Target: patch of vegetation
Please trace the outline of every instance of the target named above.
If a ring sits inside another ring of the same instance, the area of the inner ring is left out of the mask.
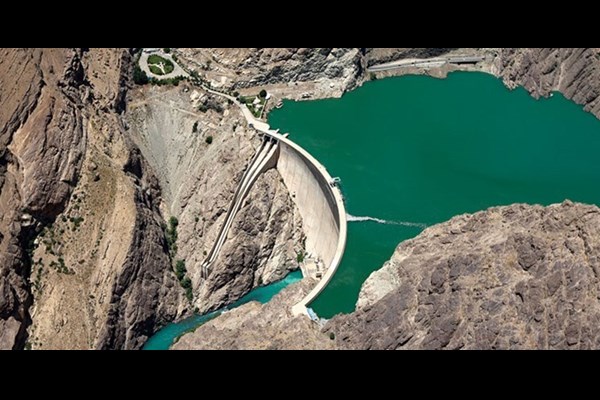
[[[203,102],[198,108],[199,111],[205,113],[209,110],[212,110],[218,113],[222,113],[224,110],[221,102],[211,95],[210,97]]]
[[[330,340],[334,340],[335,339],[335,335],[334,332],[330,332],[329,335]]]
[[[304,251],[301,251],[297,252],[297,261],[299,264],[303,262],[305,258],[305,254]]]
[[[198,121],[196,121],[193,126],[192,132],[195,133],[197,133],[198,129]]]
[[[43,270],[43,264],[40,259],[38,262],[39,266],[39,267],[36,272],[34,283],[34,287],[38,293],[40,293],[42,288],[41,282]]]
[[[266,103],[266,97],[262,97],[258,96],[239,96],[238,99],[241,103],[246,105],[246,106],[251,112],[255,118],[260,118],[261,115]],[[259,103],[254,105],[254,103],[257,98],[259,99]]]
[[[178,221],[177,217],[171,216],[168,222],[168,226],[165,233],[168,247],[172,258],[176,255],[177,251],[177,245],[176,243],[178,235],[177,233]]]
[[[213,140],[213,136],[209,136],[211,135],[207,136],[205,140],[207,144],[210,144],[208,145],[212,144]]]
[[[50,267],[54,269],[59,273],[67,274],[67,275],[76,273],[71,269],[67,268],[64,259],[61,257],[58,258],[58,264],[55,260],[50,262]]]
[[[133,79],[135,84],[142,85],[146,85],[149,81],[149,79],[146,73],[141,69],[139,65],[136,64],[134,68]]]
[[[157,66],[155,65],[148,65],[149,70],[154,74],[157,75],[164,75],[163,70]]]
[[[36,247],[35,242],[35,235],[28,240],[25,247],[27,259],[30,264],[32,263],[33,258],[33,254],[35,250]]]
[[[147,61],[149,69],[151,70],[151,72],[157,75],[163,75],[170,74],[174,69],[174,64],[170,60],[155,54],[149,56]],[[156,66],[156,70],[152,68]]]
[[[163,86],[164,85],[171,85],[178,86],[179,82],[187,78],[181,76],[177,76],[177,77],[166,79],[161,79],[151,78],[149,82],[153,85]]]
[[[369,79],[372,81],[377,80],[377,75],[373,72],[372,71],[369,75]]]
[[[259,97],[263,99],[265,99],[267,96],[267,91],[264,89],[262,89],[259,93]]]
[[[60,245],[60,242],[56,239],[52,224],[49,224],[39,235],[45,238],[41,242],[45,247],[46,252],[52,255],[56,255],[56,254],[53,248],[54,245]]]
[[[80,225],[84,220],[84,218],[80,216],[76,216],[78,217],[71,217],[69,218],[70,220],[73,224],[72,230],[74,231],[77,230],[80,226]]]
[[[171,51],[171,49],[169,48],[163,48],[163,51],[166,53],[170,53]]]
[[[179,260],[176,261],[175,271],[177,279],[181,282],[185,277],[187,270],[185,264],[185,260]]]
[[[176,261],[175,272],[176,276],[182,287],[185,290],[187,299],[191,302],[193,301],[192,281],[187,275],[187,270],[185,264],[185,260],[180,260]]]

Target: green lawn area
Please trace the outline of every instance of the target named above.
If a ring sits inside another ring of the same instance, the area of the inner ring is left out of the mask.
[[[148,57],[148,66],[150,70],[153,74],[159,75],[163,75],[171,73],[173,71],[174,67],[173,63],[169,60],[160,56],[153,54]],[[162,64],[164,69],[164,74],[162,69],[158,65]]]
[[[243,103],[245,103],[248,108],[251,112],[256,118],[260,118],[262,110],[262,107],[260,108],[255,107],[253,103],[257,96],[241,96],[240,99]],[[260,101],[260,104],[264,107],[266,103],[266,99],[262,98],[259,97]]]
[[[155,65],[148,65],[149,70],[154,74],[157,75],[163,75],[163,73],[161,69]]]

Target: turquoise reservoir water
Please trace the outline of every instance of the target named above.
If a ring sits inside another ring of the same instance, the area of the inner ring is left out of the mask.
[[[269,285],[257,288],[252,291],[230,306],[205,315],[195,315],[178,323],[172,323],[166,326],[150,338],[144,345],[143,350],[168,350],[175,340],[175,339],[183,334],[196,328],[211,319],[219,315],[224,311],[233,309],[251,301],[258,301],[263,304],[267,302],[284,288],[291,284],[300,281],[302,277],[301,271],[294,271],[282,280]]]
[[[548,205],[568,199],[600,205],[600,121],[557,93],[548,99],[534,100],[523,88],[510,92],[499,80],[488,74],[457,72],[442,80],[421,76],[407,76],[370,82],[341,98],[302,102],[284,101],[284,108],[271,111],[269,122],[273,128],[279,128],[321,161],[333,176],[341,177],[349,218],[347,247],[342,263],[330,284],[311,306],[322,318],[353,310],[362,284],[371,272],[379,268],[392,254],[399,242],[415,236],[426,226],[445,221],[456,215],[478,211],[493,206],[522,202]],[[379,222],[354,217],[378,217]]]

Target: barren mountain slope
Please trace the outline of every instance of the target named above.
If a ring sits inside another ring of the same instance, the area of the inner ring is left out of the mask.
[[[3,49],[0,59],[0,121],[2,165],[0,244],[0,347],[5,348],[22,348],[29,336],[29,346],[36,348],[138,348],[157,325],[176,317],[183,295],[171,271],[160,224],[161,219],[151,196],[159,193],[154,178],[146,172],[143,161],[135,158],[135,148],[125,139],[117,114],[123,107],[124,95],[131,66],[131,55],[124,49]]]
[[[249,130],[238,108],[217,97],[184,83],[176,87],[167,88],[159,87],[141,89],[131,94],[134,98],[126,115],[129,132],[157,173],[164,192],[163,205],[166,214],[179,218],[176,258],[185,261],[189,276],[193,283],[194,307],[202,312],[228,304],[238,299],[254,287],[281,279],[291,270],[297,268],[296,253],[302,249],[301,219],[277,171],[270,170],[258,178],[235,219],[221,252],[206,280],[201,279],[200,268],[215,241],[236,188],[248,163],[258,148],[261,140],[253,130]],[[207,112],[198,110],[202,104],[211,104]],[[213,142],[206,142],[209,136]]]

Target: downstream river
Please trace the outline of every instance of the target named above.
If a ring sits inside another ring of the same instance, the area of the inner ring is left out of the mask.
[[[266,286],[260,287],[255,289],[239,300],[227,307],[205,315],[195,315],[178,323],[173,323],[169,324],[152,336],[144,345],[143,350],[168,350],[175,340],[185,333],[192,331],[204,323],[226,311],[233,309],[251,301],[256,301],[265,303],[287,286],[302,279],[302,275],[300,271],[296,271],[291,273],[284,279]]]

